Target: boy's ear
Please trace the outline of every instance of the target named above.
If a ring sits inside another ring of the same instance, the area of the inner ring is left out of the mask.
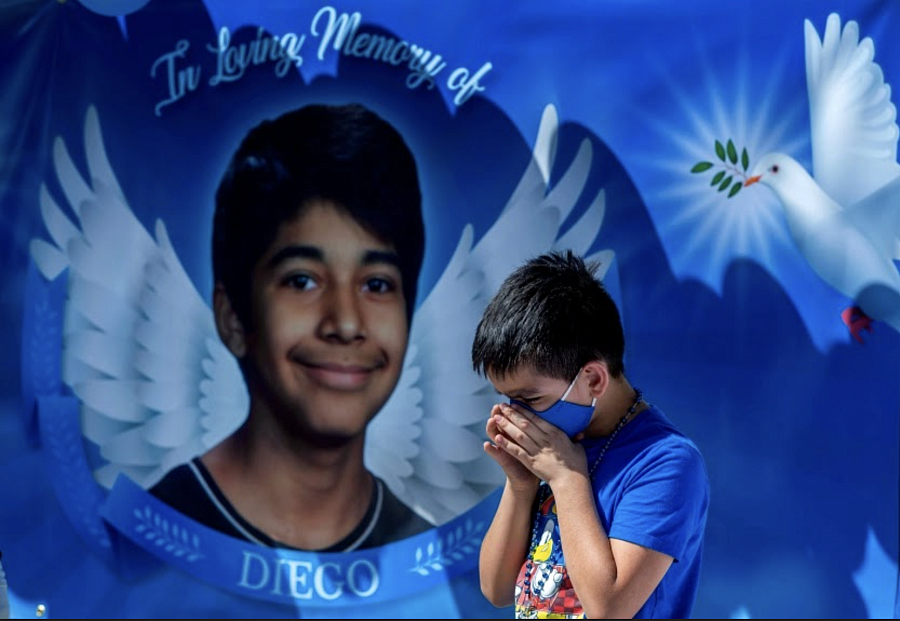
[[[222,284],[217,284],[214,290],[213,303],[216,326],[220,338],[235,357],[242,358],[246,352],[246,342],[244,328],[233,308],[229,298]]]
[[[610,374],[606,363],[599,360],[594,360],[585,365],[582,372],[588,375],[588,384],[591,396],[599,400],[604,394],[610,383]]]

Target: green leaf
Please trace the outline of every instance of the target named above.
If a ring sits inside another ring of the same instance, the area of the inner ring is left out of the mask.
[[[741,190],[742,186],[743,185],[739,182],[734,184],[728,195],[728,199],[734,196]]]
[[[692,173],[699,173],[704,172],[709,169],[713,167],[713,163],[704,161],[696,164],[691,170]]]
[[[720,192],[725,190],[731,183],[733,176],[729,176],[723,180],[718,189]]]
[[[749,157],[746,149],[745,147],[742,151],[741,159],[743,168],[745,172],[748,170],[749,164]]]
[[[737,152],[733,141],[729,138],[727,145],[727,150],[728,156],[732,164],[736,164],[738,160]]]
[[[716,140],[715,145],[715,150],[717,155],[721,161],[725,162],[725,149],[720,141]]]
[[[726,171],[719,171],[713,178],[710,184],[711,186],[715,186],[716,185],[722,180],[726,173]]]

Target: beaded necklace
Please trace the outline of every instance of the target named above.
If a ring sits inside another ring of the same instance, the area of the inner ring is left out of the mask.
[[[524,585],[525,602],[530,601],[532,596],[531,579],[534,568],[534,554],[540,542],[540,509],[551,493],[549,485],[542,481],[539,489],[537,509],[532,529],[530,550],[525,562]],[[589,470],[588,476],[589,480],[597,468],[615,437],[643,400],[642,390],[635,388],[635,399],[610,436]],[[535,581],[536,592],[540,593],[550,574],[551,566],[547,563],[541,563],[540,574]]]

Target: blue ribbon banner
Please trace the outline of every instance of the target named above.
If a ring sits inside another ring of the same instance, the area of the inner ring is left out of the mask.
[[[283,603],[301,603],[305,606],[357,605],[384,602],[430,589],[476,568],[480,543],[493,514],[499,492],[489,497],[469,512],[435,529],[379,548],[345,553],[313,553],[264,547],[224,535],[187,518],[150,494],[126,477],[120,475],[101,509],[101,514],[113,528],[142,549],[204,581],[246,596]],[[140,559],[122,558],[126,565],[139,563]],[[136,553],[123,546],[126,556]]]

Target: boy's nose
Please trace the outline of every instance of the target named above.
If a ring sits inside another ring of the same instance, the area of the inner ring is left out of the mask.
[[[349,342],[365,338],[364,322],[360,307],[360,301],[353,291],[346,288],[335,288],[330,293],[321,326],[322,336],[325,338],[342,342]]]

